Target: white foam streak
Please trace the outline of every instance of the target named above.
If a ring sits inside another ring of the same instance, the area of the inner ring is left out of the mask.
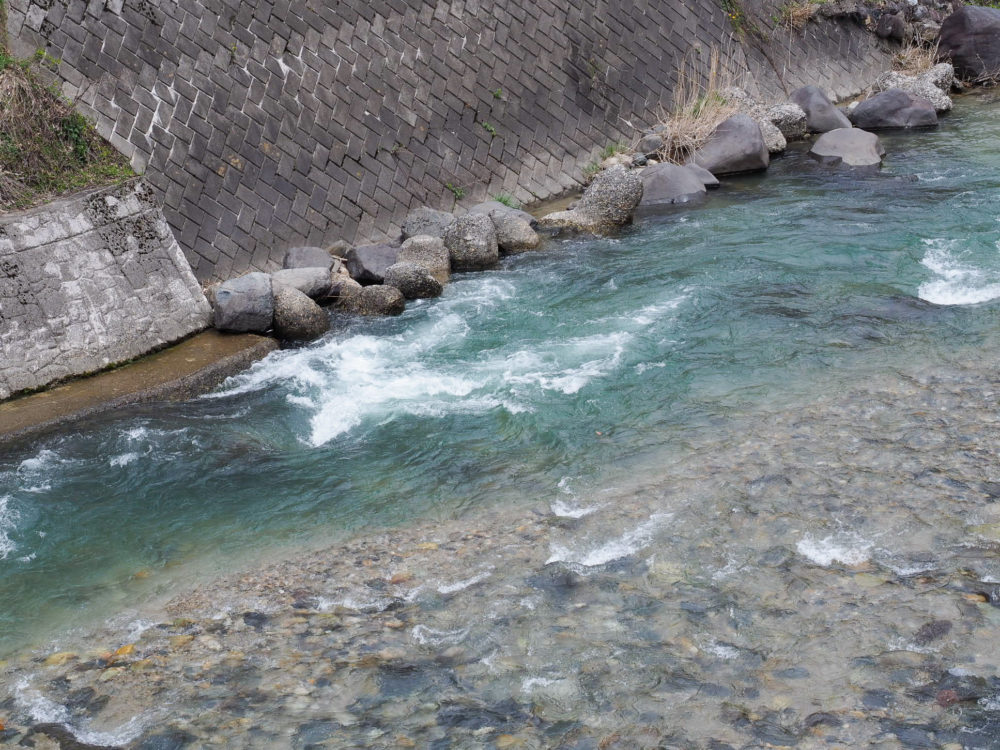
[[[458,644],[466,638],[470,631],[469,627],[451,630],[437,630],[429,627],[422,624],[418,624],[412,629],[411,634],[412,638],[419,644],[435,647]]]
[[[673,514],[664,513],[655,515],[636,528],[626,532],[621,536],[589,549],[576,549],[552,543],[549,557],[545,564],[557,562],[571,563],[587,567],[595,567],[632,555],[650,545],[657,530]]]
[[[64,725],[77,741],[88,745],[118,747],[126,745],[136,740],[163,710],[145,712],[137,715],[113,731],[96,731],[71,723],[72,715],[66,707],[46,697],[39,691],[31,687],[26,677],[16,684],[14,694],[16,703],[37,723],[58,723]]]
[[[449,584],[442,584],[437,587],[437,591],[442,594],[448,595],[468,588],[490,577],[491,575],[491,570],[483,572],[464,580]]]
[[[941,305],[968,305],[986,302],[1000,297],[1000,280],[994,280],[981,269],[961,260],[956,240],[929,240],[925,242],[929,247],[921,263],[936,275],[937,277],[920,285],[918,295],[922,300]]]
[[[15,531],[19,515],[15,509],[11,506],[12,497],[8,495],[0,497],[0,560],[5,559],[17,548],[10,536],[11,532]]]
[[[859,565],[869,560],[873,544],[860,538],[856,534],[842,533],[820,539],[807,535],[797,543],[796,548],[799,553],[815,564],[827,567],[837,562],[847,565]]]

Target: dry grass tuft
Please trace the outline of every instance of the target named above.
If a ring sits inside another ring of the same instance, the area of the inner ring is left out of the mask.
[[[657,153],[661,160],[681,164],[685,163],[709,138],[721,122],[737,112],[737,106],[726,99],[722,92],[730,88],[740,87],[746,74],[736,75],[721,65],[721,55],[719,49],[713,48],[710,54],[707,68],[695,65],[687,58],[679,66],[677,84],[674,91],[674,105],[672,111],[661,111],[659,121],[663,128],[664,147]]]
[[[918,76],[928,71],[936,65],[938,48],[936,44],[931,46],[924,46],[915,41],[911,41],[894,54],[892,62],[892,69],[900,73],[911,76]]]
[[[109,184],[133,176],[126,160],[98,135],[91,124],[66,101],[42,85],[33,74],[29,64],[0,53],[0,210],[22,209],[59,195],[98,185]]]
[[[791,31],[799,31],[803,29],[817,12],[819,5],[815,0],[796,0],[788,3],[781,9],[781,13],[778,20],[781,24],[786,26]]]

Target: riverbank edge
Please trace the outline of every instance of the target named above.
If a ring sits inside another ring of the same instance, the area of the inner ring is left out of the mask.
[[[36,438],[41,434],[134,405],[153,402],[190,399],[208,392],[229,377],[243,371],[279,347],[278,340],[252,334],[224,334],[210,329],[120,367],[81,377],[54,387],[0,402],[0,447],[6,447],[13,443]]]

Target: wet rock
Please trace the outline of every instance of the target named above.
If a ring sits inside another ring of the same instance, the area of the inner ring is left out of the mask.
[[[847,117],[833,105],[822,90],[815,86],[806,86],[791,92],[791,101],[801,107],[806,114],[808,131],[815,133],[824,133],[843,128],[850,128],[851,124]]]
[[[642,181],[636,174],[619,166],[599,173],[590,184],[574,208],[550,214],[539,220],[540,228],[557,232],[563,230],[596,233],[611,231],[630,222],[634,211],[642,198]]]
[[[329,251],[319,247],[309,246],[298,246],[288,250],[283,260],[283,269],[294,269],[319,267],[325,268],[328,274],[333,268],[336,260]]]
[[[936,620],[923,624],[914,636],[914,642],[918,645],[925,645],[946,635],[951,631],[953,626],[951,622],[946,620]]]
[[[437,713],[437,722],[439,726],[451,729],[457,728],[475,730],[491,727],[501,729],[511,725],[526,723],[532,718],[513,700],[506,700],[490,706],[470,701],[459,701],[445,702]]]
[[[825,712],[814,712],[806,717],[804,723],[807,728],[821,726],[838,727],[842,725],[842,721],[838,717],[833,714]]]
[[[362,315],[388,315],[393,316],[402,314],[405,308],[405,299],[403,295],[397,288],[385,285],[374,285],[364,287],[341,303],[342,308],[349,312]]]
[[[455,217],[450,213],[425,207],[420,207],[409,212],[402,225],[401,231],[403,240],[416,236],[422,235],[442,238],[445,232]]]
[[[499,259],[499,251],[495,229],[492,219],[486,214],[467,214],[454,220],[445,232],[443,239],[448,250],[452,269],[456,271],[471,271],[488,269],[496,265]]]
[[[856,128],[877,129],[930,127],[939,124],[935,109],[928,100],[916,98],[899,88],[892,88],[881,92],[862,102],[850,112],[849,118]]]
[[[339,306],[346,304],[349,299],[359,293],[363,289],[362,285],[348,277],[333,280],[329,296]]]
[[[80,741],[65,725],[56,723],[40,723],[31,727],[19,744],[26,747],[40,747],[42,738],[46,738],[57,743],[59,750],[119,750],[119,746],[93,744]]]
[[[198,738],[191,733],[178,729],[167,729],[148,736],[142,739],[134,746],[136,750],[181,750],[196,742]]]
[[[642,199],[638,207],[646,208],[693,201],[703,198],[706,193],[706,188],[700,176],[689,168],[673,164],[662,163],[645,168],[641,175],[643,186]]]
[[[887,708],[894,700],[894,696],[890,691],[879,689],[871,689],[865,691],[862,697],[862,704],[868,708]]]
[[[383,284],[385,269],[397,262],[399,248],[388,244],[371,244],[350,249],[346,254],[345,265],[351,277],[363,285]]]
[[[214,325],[218,330],[238,332],[264,332],[271,328],[274,308],[271,277],[267,274],[256,272],[237,278],[226,281],[219,285],[215,293],[214,316]]]
[[[436,297],[441,295],[443,289],[441,283],[423,266],[413,263],[395,263],[385,270],[385,284],[398,288],[406,299],[419,299]]]
[[[341,724],[331,719],[308,721],[300,725],[292,737],[292,744],[297,750],[324,745],[342,728]]]
[[[794,103],[785,103],[772,106],[767,110],[767,116],[770,121],[781,133],[787,141],[800,140],[808,134],[807,116],[802,107]]]
[[[332,284],[330,269],[323,267],[297,267],[278,271],[271,273],[272,283],[272,289],[282,286],[294,288],[312,299],[319,299],[329,295]]]
[[[508,254],[514,254],[537,249],[540,243],[540,238],[532,227],[532,223],[521,215],[523,212],[508,211],[504,212],[494,212],[491,216],[495,229],[499,251]]]
[[[813,145],[809,152],[811,156],[822,164],[829,166],[845,166],[855,168],[877,168],[880,164],[885,151],[876,135],[856,128],[843,128],[824,133]]]
[[[414,263],[423,267],[442,284],[447,283],[450,277],[451,264],[449,254],[442,238],[421,235],[407,239],[403,244],[397,257],[397,262],[404,263]]]
[[[79,655],[74,652],[65,651],[54,653],[45,658],[42,665],[49,667],[62,666],[71,661],[79,659]]]
[[[262,629],[269,619],[267,615],[263,613],[254,611],[248,611],[243,614],[242,619],[244,623],[248,626],[258,630]]]
[[[955,75],[964,80],[986,80],[994,78],[1000,73],[1000,9],[966,5],[957,9],[942,22],[938,47],[938,58],[944,61],[949,61],[954,65]]]
[[[769,154],[759,124],[748,115],[736,114],[723,121],[715,130],[706,143],[694,154],[693,162],[717,176],[740,173],[759,171],[767,168],[769,164]]]
[[[278,285],[274,293],[274,316],[273,323],[275,335],[280,339],[290,341],[310,341],[320,337],[329,330],[329,318],[322,308],[306,294],[293,287]]]

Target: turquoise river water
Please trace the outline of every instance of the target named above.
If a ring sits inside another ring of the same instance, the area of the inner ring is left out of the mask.
[[[496,271],[456,276],[441,299],[412,303],[398,319],[337,321],[334,332],[310,346],[277,352],[207,396],[185,403],[135,408],[0,452],[0,659],[0,728],[12,742],[35,723],[58,723],[97,746],[185,747],[216,740],[232,747],[1000,747],[1000,507],[997,353],[1000,349],[1000,120],[997,100],[983,96],[964,98],[937,130],[882,136],[889,153],[881,173],[861,176],[819,168],[799,148],[774,161],[766,176],[728,180],[703,203],[643,218],[615,238],[553,240],[541,252],[507,258]],[[45,665],[53,652],[80,654]]]

